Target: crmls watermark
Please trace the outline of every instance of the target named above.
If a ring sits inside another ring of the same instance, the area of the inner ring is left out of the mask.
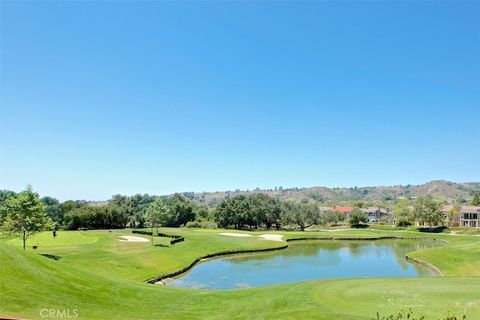
[[[40,310],[40,317],[44,319],[66,319],[77,318],[78,316],[78,309],[49,309],[45,308]]]

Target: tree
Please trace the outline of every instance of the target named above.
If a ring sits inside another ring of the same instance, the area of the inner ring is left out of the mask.
[[[442,209],[443,206],[441,202],[434,199],[430,196],[421,197],[416,200],[414,208],[415,216],[417,220],[421,223],[428,223],[430,229],[433,225],[442,224],[444,223],[446,216]]]
[[[0,227],[3,219],[4,218],[5,218],[7,214],[5,210],[4,211],[5,207],[6,201],[9,197],[13,197],[16,196],[16,193],[12,191],[6,190],[0,190]]]
[[[448,211],[448,216],[449,226],[452,227],[454,226],[455,221],[455,217],[458,215],[459,211],[456,207],[454,207]]]
[[[169,211],[162,198],[157,197],[153,203],[147,208],[146,213],[145,219],[147,223],[152,229],[152,246],[153,244],[153,229],[156,228],[156,233],[158,236],[158,229],[159,225],[164,224],[167,219],[168,211]]]
[[[57,199],[48,196],[41,199],[45,206],[46,212],[49,217],[54,221],[57,226],[61,226],[63,223],[63,214],[60,203]]]
[[[410,206],[410,201],[407,199],[402,199],[395,204],[394,209],[396,218],[396,222],[397,226],[401,226],[404,227],[408,226],[412,224],[411,222],[413,219],[413,212],[411,204]]]
[[[354,227],[359,226],[362,224],[366,224],[368,221],[368,217],[366,213],[360,210],[356,209],[350,213],[350,218],[349,222],[350,226]]]
[[[22,191],[18,195],[7,198],[4,209],[7,214],[3,227],[5,231],[16,235],[22,239],[23,245],[23,250],[25,250],[27,239],[39,232],[47,229],[53,227],[53,224],[46,214],[45,206],[41,200],[37,193],[33,192],[31,186],[28,186],[26,190]]]
[[[214,216],[215,222],[222,227],[227,227],[233,225],[237,229],[241,229],[245,224],[254,225],[252,213],[250,209],[250,203],[247,198],[243,195],[239,195],[232,198],[228,199],[224,201],[218,206],[214,212]]]
[[[479,193],[475,193],[471,203],[473,207],[474,206],[480,206],[480,195]]]
[[[284,218],[287,223],[294,223],[299,226],[301,231],[303,231],[307,228],[317,223],[319,219],[320,213],[319,209],[316,205],[312,204],[303,204],[290,201],[284,203],[285,216]]]
[[[195,214],[194,207],[190,200],[181,194],[177,193],[173,195],[173,196],[166,200],[166,205],[168,206],[170,215],[168,221],[165,222],[167,226],[174,227],[178,227],[182,225],[185,226],[190,221],[195,220]]]

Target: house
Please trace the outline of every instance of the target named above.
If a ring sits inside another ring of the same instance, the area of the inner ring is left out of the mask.
[[[320,212],[324,213],[329,212],[333,212],[334,210],[334,208],[332,207],[319,207]]]
[[[386,217],[388,215],[388,211],[389,210],[378,207],[367,207],[369,208],[364,208],[360,209],[360,210],[368,215],[368,223],[378,223],[380,222],[382,218]]]
[[[353,211],[353,207],[351,206],[335,206],[334,208],[334,212],[340,213],[345,215],[345,219],[348,219],[350,215],[350,213]]]
[[[459,213],[460,221],[460,226],[463,227],[476,228],[480,227],[480,206],[462,206]]]

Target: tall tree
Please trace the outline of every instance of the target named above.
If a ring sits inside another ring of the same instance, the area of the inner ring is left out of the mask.
[[[480,206],[480,195],[479,193],[475,193],[471,203],[473,207],[474,206]]]
[[[433,225],[442,224],[444,223],[446,216],[442,209],[443,206],[441,202],[434,199],[430,196],[421,197],[416,200],[414,208],[415,208],[415,216],[419,221],[424,223],[428,223],[430,229]]]
[[[42,198],[42,201],[45,205],[46,212],[49,217],[54,221],[57,226],[61,226],[63,223],[63,214],[62,209],[60,203],[57,199],[50,197],[47,196]]]
[[[22,191],[18,195],[9,197],[5,202],[4,209],[7,215],[2,228],[7,232],[15,234],[22,239],[23,245],[23,250],[25,250],[27,239],[34,235],[34,234],[47,229],[53,227],[53,224],[49,217],[47,216],[45,206],[37,193],[33,192],[31,186],[28,186],[26,190]]]
[[[288,201],[284,203],[284,212],[285,210],[284,220],[289,224],[293,223],[298,225],[301,231],[303,231],[307,228],[317,223],[319,219],[320,215],[319,209],[316,205],[312,204],[306,204],[296,203],[292,201]]]
[[[407,226],[411,225],[414,218],[413,209],[408,199],[403,199],[399,201],[394,205],[394,209],[396,220],[397,227],[398,226]]]
[[[147,223],[152,229],[152,246],[153,244],[153,229],[156,228],[156,233],[158,236],[158,227],[166,221],[168,213],[168,209],[162,198],[157,197],[153,203],[147,208],[146,213],[145,219]]]
[[[174,227],[178,227],[182,225],[185,226],[187,222],[195,220],[195,214],[194,207],[190,200],[181,194],[177,193],[165,201],[169,209],[170,213],[169,220],[167,223],[168,226]]]

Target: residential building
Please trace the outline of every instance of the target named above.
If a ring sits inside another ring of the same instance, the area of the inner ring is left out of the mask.
[[[364,208],[360,209],[361,211],[366,213],[368,216],[368,223],[378,223],[380,222],[382,218],[384,218],[388,216],[388,210],[383,208],[377,207],[367,207],[369,208]]]
[[[350,214],[353,210],[353,207],[351,206],[335,206],[334,208],[334,212],[340,213],[345,215],[345,220],[349,219],[350,215]]]
[[[459,213],[460,221],[460,227],[476,228],[480,227],[480,206],[462,206]]]

